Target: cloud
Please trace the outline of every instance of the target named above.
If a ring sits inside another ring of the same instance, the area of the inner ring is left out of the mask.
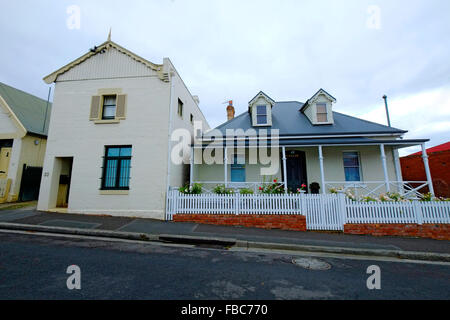
[[[450,1],[386,0],[308,1],[226,0],[90,1],[86,0],[36,1],[5,1],[0,12],[0,34],[4,45],[0,53],[0,81],[45,98],[48,90],[43,77],[85,53],[92,47],[105,41],[111,26],[113,40],[146,59],[160,64],[165,56],[170,57],[192,94],[199,95],[202,109],[211,126],[215,127],[226,120],[225,100],[233,99],[237,114],[246,111],[248,101],[261,89],[277,101],[290,100],[304,101],[322,87],[337,98],[336,110],[349,114],[378,116],[382,95],[387,94],[390,98],[394,125],[410,130],[410,136],[432,137],[432,144],[445,134],[446,113],[435,116],[405,107],[397,107],[396,99],[417,98],[418,94],[449,86],[450,62],[450,41],[445,41],[450,33],[450,22],[447,16],[450,9]],[[80,29],[67,29],[67,6],[79,5],[81,13]],[[372,29],[367,27],[370,5],[379,6],[380,29]],[[398,117],[395,110],[404,108],[405,113]]]
[[[442,87],[413,94],[396,96],[388,99],[389,113],[392,126],[410,131],[405,136],[406,139],[430,139],[427,146],[435,146],[450,141],[450,86]],[[356,114],[361,118],[383,124],[387,124],[384,102],[381,98],[379,103],[372,106],[369,112]],[[419,151],[421,147],[414,147],[401,150],[401,155]]]

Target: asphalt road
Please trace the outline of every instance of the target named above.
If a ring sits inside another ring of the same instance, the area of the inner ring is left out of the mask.
[[[292,263],[292,259],[299,256],[287,254],[247,252],[219,249],[173,246],[164,246],[147,243],[117,242],[112,241],[4,233],[0,233],[0,299],[230,299],[443,299],[450,299],[450,265],[360,260],[320,257],[320,261],[328,263],[332,268],[325,270],[309,270]],[[366,272],[370,265],[379,265],[381,272],[381,290],[369,290],[365,284],[369,276]],[[66,272],[69,265],[78,265],[81,271],[81,289],[68,290],[66,283],[69,276]]]

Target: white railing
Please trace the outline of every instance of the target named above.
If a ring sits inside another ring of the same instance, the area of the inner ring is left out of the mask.
[[[369,202],[353,201],[347,198],[346,201],[346,223],[414,223],[418,224],[429,223],[439,223],[446,224],[450,223],[450,202],[444,202],[432,201],[428,202],[422,201],[381,202]]]
[[[345,191],[351,191],[357,198],[362,196],[366,196],[377,197],[382,193],[386,192],[386,181],[356,181],[352,182],[334,181],[326,181],[325,184],[326,190],[328,191],[332,188],[339,188]],[[415,199],[419,198],[421,194],[420,192],[423,188],[428,187],[428,181],[389,181],[389,184],[391,192],[397,192],[401,194],[406,198],[411,199]]]
[[[442,201],[433,201],[427,202],[417,201],[385,202],[370,202],[354,201],[345,197],[343,193],[335,194],[252,194],[245,195],[237,193],[230,195],[204,194],[194,195],[181,193],[176,189],[170,189],[167,200],[166,220],[172,220],[174,214],[225,214],[234,215],[247,214],[270,215],[306,215],[307,229],[314,230],[342,230],[345,223],[413,223],[417,224],[430,223],[450,224],[450,202]]]

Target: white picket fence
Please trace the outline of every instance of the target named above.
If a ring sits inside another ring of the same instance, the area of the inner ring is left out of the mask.
[[[294,194],[250,194],[246,195],[236,194],[228,195],[206,194],[193,195],[180,193],[177,189],[169,191],[167,216],[167,220],[173,220],[173,214],[232,214],[236,215],[243,214],[282,215],[306,215],[308,228],[315,230],[342,230],[344,216],[341,214],[345,204],[344,195],[338,195],[334,194],[326,195]]]
[[[416,201],[394,202],[365,202],[353,201],[347,198],[346,201],[346,223],[415,223],[419,224],[428,223],[435,223],[450,224],[450,202],[437,202],[433,201],[429,202]]]
[[[180,193],[177,189],[169,190],[167,201],[166,220],[172,220],[174,214],[228,214],[232,215],[247,214],[278,215],[306,215],[307,229],[312,230],[343,230],[344,224],[349,223],[415,223],[420,224],[429,223],[450,224],[450,202],[424,202],[416,201],[394,202],[364,202],[356,201],[346,198],[344,194],[283,194],[279,195],[259,194],[242,195],[238,194],[227,195],[207,194],[192,195]]]

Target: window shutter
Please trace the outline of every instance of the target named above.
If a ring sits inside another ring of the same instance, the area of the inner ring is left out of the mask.
[[[91,103],[90,116],[90,120],[98,120],[100,115],[100,106],[101,96],[92,96]]]
[[[126,115],[126,95],[117,95],[117,101],[116,118],[119,119],[125,119]]]

